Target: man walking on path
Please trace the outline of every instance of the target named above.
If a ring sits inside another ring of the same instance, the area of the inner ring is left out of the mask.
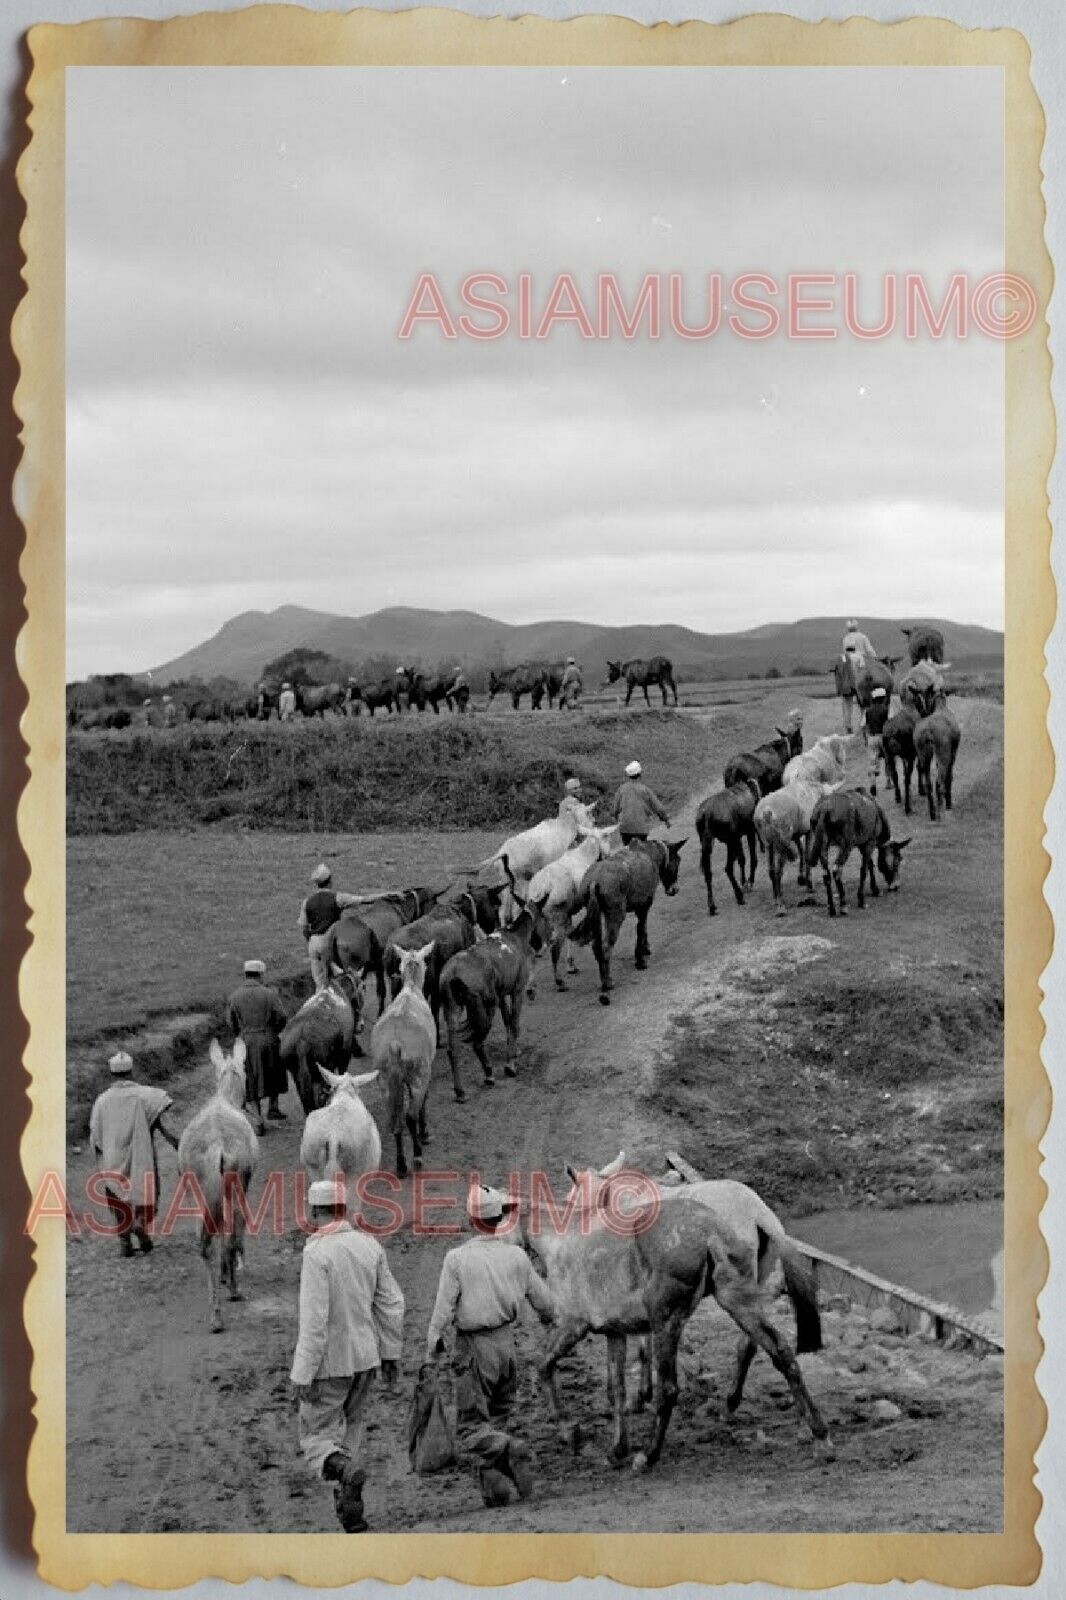
[[[646,840],[652,827],[658,822],[669,825],[669,817],[660,800],[642,780],[642,767],[639,761],[633,760],[625,768],[625,780],[617,792],[613,805],[613,815],[618,823],[622,844],[627,845],[636,840]]]
[[[289,1377],[299,1404],[299,1437],[302,1454],[323,1480],[334,1483],[335,1510],[344,1532],[366,1531],[362,1495],[366,1474],[363,1465],[368,1397],[379,1365],[387,1387],[395,1386],[401,1353],[404,1297],[392,1274],[382,1246],[369,1235],[353,1228],[346,1216],[344,1178],[317,1181],[310,1186],[309,1201],[314,1232],[305,1244],[301,1272],[298,1340]]]
[[[576,709],[583,689],[583,681],[581,672],[573,657],[567,657],[560,689],[560,709]]]
[[[279,720],[285,722],[293,719],[296,711],[296,698],[290,682],[284,682],[278,700],[278,706]]]
[[[130,1231],[136,1235],[143,1255],[152,1252],[153,1242],[147,1231],[152,1223],[160,1187],[154,1137],[156,1130],[177,1150],[179,1139],[162,1119],[173,1103],[171,1097],[161,1089],[137,1082],[133,1077],[134,1063],[129,1053],[121,1051],[110,1057],[109,1070],[115,1082],[96,1099],[90,1114],[90,1139],[100,1164],[98,1170],[104,1175],[107,1204],[116,1220],[120,1254],[127,1258],[134,1254]]]
[[[488,1506],[507,1504],[514,1490],[523,1500],[531,1493],[533,1481],[530,1447],[511,1431],[511,1416],[517,1402],[518,1374],[514,1329],[523,1303],[528,1300],[544,1322],[552,1321],[553,1303],[549,1288],[535,1272],[523,1248],[497,1234],[506,1214],[518,1201],[481,1184],[471,1190],[466,1206],[474,1237],[446,1253],[427,1337],[429,1359],[445,1353],[444,1334],[454,1322],[456,1329],[455,1357],[458,1444],[476,1465],[483,1501]]]
[[[287,1089],[287,1075],[280,1056],[280,1032],[288,1021],[277,990],[265,983],[265,964],[260,960],[249,960],[244,963],[245,981],[230,995],[227,1004],[227,1022],[234,1033],[246,1042],[246,1100],[254,1106],[257,1133],[266,1132],[259,1103],[264,1097],[268,1100],[267,1116],[274,1121],[286,1120],[278,1105],[279,1096]]]
[[[331,887],[332,871],[323,863],[319,863],[311,877],[317,888],[305,900],[301,906],[297,925],[306,940],[312,976],[317,993],[326,988],[329,978],[328,934],[344,908],[357,903],[357,896],[334,891]]]

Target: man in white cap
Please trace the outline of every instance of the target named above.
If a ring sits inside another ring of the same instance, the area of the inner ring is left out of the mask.
[[[294,718],[296,707],[296,698],[291,683],[286,681],[282,685],[278,701],[278,707],[279,719],[284,722]]]
[[[576,709],[583,687],[582,673],[571,655],[566,660],[561,682],[560,695],[560,709]]]
[[[878,660],[877,654],[867,635],[859,629],[857,618],[848,618],[842,642],[843,659],[850,672],[853,687],[858,690],[860,675],[868,660]],[[851,710],[850,702],[845,699],[845,713],[846,731],[850,732]]]
[[[313,1182],[308,1195],[314,1231],[304,1247],[301,1272],[298,1338],[289,1379],[299,1403],[299,1437],[302,1454],[323,1480],[335,1483],[334,1498],[338,1518],[345,1532],[366,1531],[362,1492],[366,1476],[363,1466],[368,1398],[378,1367],[388,1387],[395,1385],[401,1358],[404,1297],[391,1272],[382,1246],[370,1235],[353,1228],[347,1218],[343,1177]]]
[[[104,1175],[107,1204],[116,1221],[121,1256],[133,1256],[131,1230],[136,1236],[143,1254],[151,1253],[153,1243],[149,1233],[160,1188],[154,1136],[157,1131],[177,1150],[179,1138],[162,1119],[173,1103],[171,1097],[162,1089],[137,1082],[134,1077],[134,1061],[126,1051],[118,1051],[108,1062],[113,1084],[95,1100],[90,1116],[90,1139],[99,1162],[98,1170]]]
[[[316,888],[302,903],[298,917],[297,926],[306,939],[309,959],[316,992],[323,990],[329,981],[329,932],[344,908],[358,903],[356,896],[332,890],[332,872],[325,863],[320,863],[311,876]]]
[[[518,1397],[518,1372],[514,1328],[524,1301],[528,1300],[544,1323],[553,1320],[553,1301],[547,1285],[536,1273],[522,1247],[499,1234],[506,1214],[516,1208],[517,1200],[479,1183],[472,1187],[466,1205],[474,1237],[446,1253],[427,1336],[429,1358],[445,1354],[444,1335],[453,1322],[456,1328],[455,1359],[458,1444],[477,1467],[483,1501],[490,1506],[508,1503],[513,1491],[525,1499],[533,1488],[530,1447],[511,1431],[510,1419]]]
[[[619,826],[620,836],[623,845],[648,838],[650,829],[657,821],[669,825],[669,817],[660,800],[643,781],[641,762],[632,759],[625,768],[625,780],[617,792],[613,804],[613,815]]]
[[[234,1034],[246,1041],[246,1101],[254,1107],[257,1133],[266,1132],[259,1103],[264,1097],[268,1102],[267,1117],[274,1121],[286,1120],[278,1105],[279,1096],[287,1089],[287,1074],[280,1057],[280,1033],[288,1021],[277,990],[265,983],[265,963],[253,958],[244,963],[244,982],[230,994],[227,1003],[227,1021]]]

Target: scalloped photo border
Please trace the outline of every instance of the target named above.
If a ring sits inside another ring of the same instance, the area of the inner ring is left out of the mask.
[[[1047,1421],[1035,1374],[1042,1350],[1036,1310],[1049,1259],[1038,1221],[1045,1196],[1038,1149],[1050,1114],[1050,1085],[1041,1063],[1040,978],[1051,957],[1054,927],[1042,890],[1047,871],[1043,816],[1053,780],[1044,649],[1055,615],[1047,486],[1055,439],[1046,319],[1053,269],[1045,244],[1040,165],[1046,122],[1029,74],[1029,46],[1018,32],[968,30],[948,21],[918,18],[890,25],[859,19],[811,24],[768,14],[724,24],[645,25],[619,18],[484,20],[445,11],[314,13],[292,7],[267,6],[230,14],[205,14],[166,21],[109,20],[31,29],[30,142],[17,171],[27,214],[23,233],[26,291],[11,334],[22,374],[14,397],[25,448],[13,496],[27,536],[22,568],[28,618],[16,642],[17,665],[30,697],[23,723],[30,773],[17,818],[30,865],[31,946],[21,968],[20,999],[31,1031],[26,1056],[32,1108],[20,1151],[29,1190],[65,1162],[65,673],[64,415],[65,69],[74,66],[577,66],[982,66],[1003,70],[1006,151],[1005,269],[1025,277],[1037,292],[1040,314],[1026,335],[1004,346],[1006,414],[1005,851],[1006,1134],[1005,1165],[1006,1312],[1004,1528],[1001,1534],[527,1535],[69,1534],[65,1522],[65,1239],[59,1226],[39,1230],[24,1316],[32,1346],[36,1428],[27,1469],[41,1576],[62,1589],[122,1580],[148,1587],[177,1587],[204,1579],[291,1578],[305,1585],[338,1586],[368,1576],[399,1583],[421,1574],[480,1584],[604,1575],[634,1585],[761,1580],[820,1590],[847,1581],[928,1580],[956,1587],[1032,1583],[1040,1569],[1034,1457]]]

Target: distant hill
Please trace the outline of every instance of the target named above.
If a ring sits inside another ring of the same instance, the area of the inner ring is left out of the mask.
[[[796,667],[827,671],[840,647],[844,619],[829,617],[765,625],[737,633],[706,634],[670,623],[607,627],[587,622],[557,619],[518,626],[472,612],[390,608],[362,617],[348,617],[287,605],[270,612],[246,612],[230,620],[214,636],[153,671],[157,684],[185,678],[227,677],[252,684],[267,663],[292,648],[314,648],[353,665],[386,657],[432,667],[439,665],[513,664],[528,659],[558,660],[572,653],[582,664],[588,683],[599,682],[608,660],[666,653],[682,679],[740,677],[777,668],[786,676]],[[862,626],[883,655],[903,655],[906,642],[899,628],[919,620],[933,623],[945,634],[947,660],[972,668],[1003,664],[1003,634],[994,630],[932,618],[912,619],[862,618]]]

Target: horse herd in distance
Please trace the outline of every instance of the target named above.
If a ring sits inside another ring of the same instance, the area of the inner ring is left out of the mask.
[[[123,674],[67,685],[67,727],[83,731],[173,727],[179,723],[231,723],[244,720],[265,721],[281,717],[280,702],[285,680],[278,676],[266,676],[253,688],[221,693],[197,683],[178,684],[144,693],[145,683]],[[456,674],[405,667],[369,681],[349,680],[320,683],[291,679],[297,717],[324,719],[327,713],[351,717],[383,711],[389,715],[430,709],[438,716],[443,703],[450,712],[466,713],[474,694],[465,680],[456,685]],[[565,663],[526,663],[488,671],[486,711],[498,697],[509,700],[517,712],[526,698],[533,711],[561,704]],[[658,655],[651,658],[607,662],[607,677],[601,688],[625,684],[627,706],[638,689],[650,706],[648,688],[660,690],[663,706],[679,704],[673,665],[668,656]],[[112,703],[111,697],[120,697],[124,703]],[[104,695],[104,704],[91,703]]]

